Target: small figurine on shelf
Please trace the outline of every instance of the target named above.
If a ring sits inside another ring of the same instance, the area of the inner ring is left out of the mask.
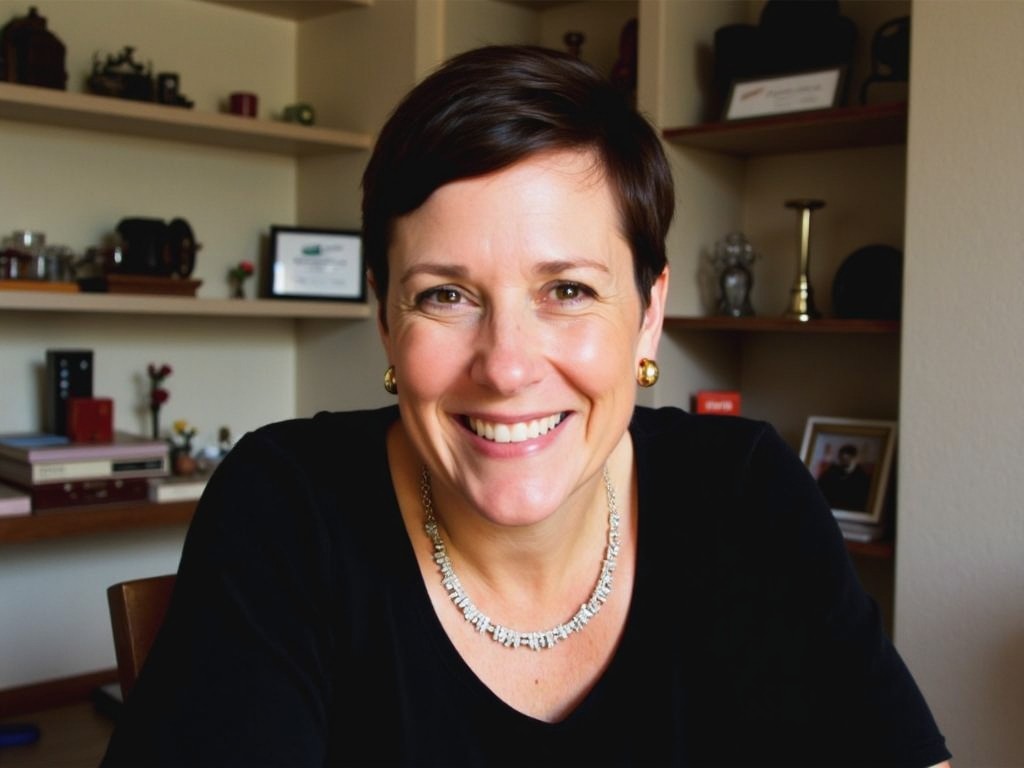
[[[717,274],[719,290],[718,310],[719,314],[736,317],[755,315],[749,295],[754,281],[750,267],[757,256],[751,245],[741,232],[732,232],[716,244],[711,260]]]
[[[576,31],[567,31],[563,36],[563,41],[567,48],[569,54],[577,58],[581,58],[581,53],[582,45],[585,40],[585,36],[582,32]]]
[[[173,372],[169,365],[163,364],[158,367],[150,362],[147,368],[147,372],[150,384],[149,389],[149,407],[151,418],[152,438],[159,439],[159,415],[161,407],[169,400],[169,391],[162,386],[163,381]]]
[[[228,270],[228,279],[231,289],[231,297],[241,299],[246,298],[244,287],[245,283],[254,273],[254,266],[252,262],[247,260],[242,260]]]
[[[193,454],[192,442],[197,433],[197,429],[189,424],[186,420],[180,419],[173,422],[173,431],[171,441],[172,470],[175,475],[184,476],[194,475],[198,468],[198,463]]]

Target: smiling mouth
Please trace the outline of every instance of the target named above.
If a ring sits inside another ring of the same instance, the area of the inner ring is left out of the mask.
[[[498,443],[519,443],[542,436],[554,429],[565,419],[565,413],[557,413],[549,416],[524,422],[506,423],[495,423],[472,417],[466,419],[467,426],[481,438]]]

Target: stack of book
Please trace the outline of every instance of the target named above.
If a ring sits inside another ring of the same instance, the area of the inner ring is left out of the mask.
[[[886,537],[887,532],[885,526],[876,524],[865,524],[853,522],[845,520],[839,520],[838,523],[844,538],[851,541],[862,542],[870,542],[880,540]]]
[[[117,431],[111,442],[74,443],[61,436],[43,433],[14,434],[0,435],[0,481],[28,496],[32,512],[82,505],[145,500],[149,497],[149,479],[169,475],[169,445],[164,441]]]

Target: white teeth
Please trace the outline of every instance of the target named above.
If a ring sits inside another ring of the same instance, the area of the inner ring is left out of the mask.
[[[545,434],[559,424],[562,419],[561,413],[525,422],[519,422],[510,424],[486,422],[480,419],[474,418],[469,419],[470,426],[477,435],[485,439],[500,443],[516,443],[535,438]]]

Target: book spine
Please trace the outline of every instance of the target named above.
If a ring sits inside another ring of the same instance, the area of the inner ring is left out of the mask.
[[[0,483],[0,517],[28,515],[32,511],[31,497],[25,492],[20,489],[16,488]]]
[[[89,460],[73,462],[50,462],[30,463],[13,461],[5,458],[0,458],[0,478],[23,486],[67,481],[112,478],[152,477],[163,476],[168,473],[168,457],[164,455],[146,458],[119,460]]]
[[[143,478],[109,479],[77,481],[34,486],[31,490],[32,508],[37,511],[97,504],[133,501],[143,501],[147,499],[149,479]]]
[[[164,482],[159,479],[151,479],[149,489],[149,500],[157,503],[176,501],[198,500],[201,496],[205,487],[205,481],[189,482]]]
[[[163,453],[169,453],[169,446],[165,441],[140,438],[135,438],[119,433],[113,442],[46,444],[34,446],[24,445],[11,445],[0,440],[0,456],[25,463],[82,461],[88,459],[106,459],[113,460],[133,458],[146,458]]]

